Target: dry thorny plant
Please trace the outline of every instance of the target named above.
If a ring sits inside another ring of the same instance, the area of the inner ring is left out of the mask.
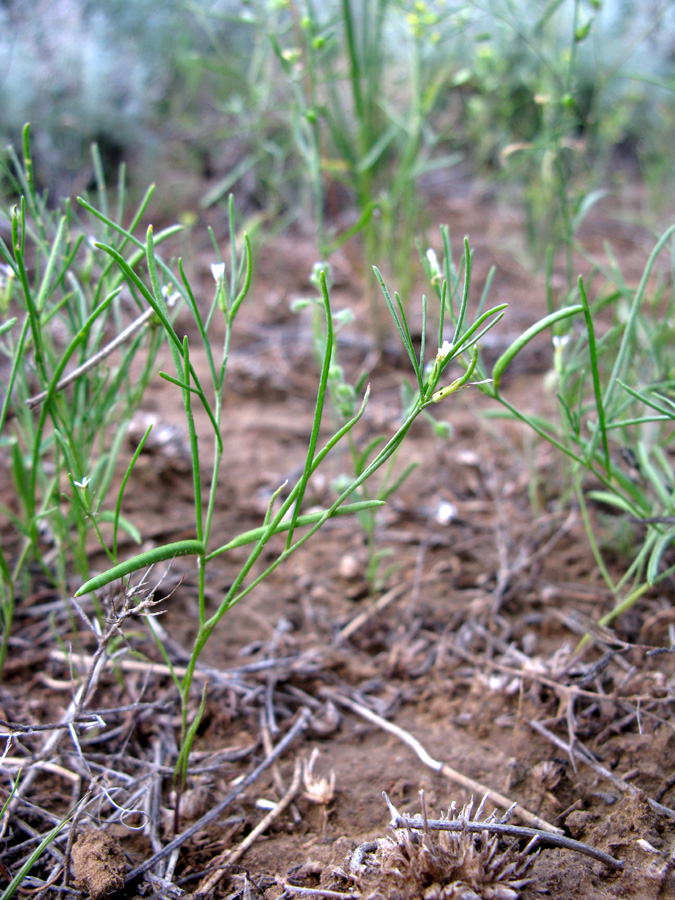
[[[177,707],[167,664],[138,657],[138,636],[126,627],[140,618],[159,614],[155,592],[143,584],[103,603],[103,617],[74,604],[90,635],[75,651],[43,651],[52,664],[66,669],[76,690],[58,723],[35,722],[48,710],[25,706],[2,691],[3,769],[15,791],[2,819],[0,835],[5,847],[1,877],[17,871],[67,809],[50,809],[46,784],[69,783],[75,812],[23,885],[46,895],[49,887],[64,894],[85,888],[93,897],[116,886],[149,880],[153,890],[168,895],[179,882],[175,872],[181,848],[212,822],[219,821],[270,766],[280,800],[237,847],[215,855],[196,895],[205,899],[259,835],[290,806],[299,789],[325,813],[336,789],[334,775],[315,776],[316,753],[309,756],[286,788],[275,763],[305,733],[326,739],[341,725],[339,707],[364,718],[405,742],[425,765],[478,796],[490,789],[431,757],[415,737],[386,719],[400,700],[392,684],[383,699],[375,684],[359,689],[338,676],[334,660],[348,650],[345,635],[352,637],[384,608],[380,601],[336,630],[336,643],[331,648],[298,648],[281,627],[250,664],[222,671],[200,663],[198,677],[210,684],[210,695],[231,718],[259,722],[259,734],[240,746],[209,752],[193,751],[185,800],[195,798],[188,811],[196,821],[173,834],[165,787],[175,771]],[[440,635],[420,614],[406,618],[406,635],[391,627],[391,649],[406,668],[443,673],[443,661],[454,657],[453,682],[482,682],[489,690],[531,697],[542,715],[526,720],[532,729],[568,754],[573,766],[583,762],[627,796],[639,793],[634,784],[602,766],[584,741],[651,719],[667,726],[673,703],[672,691],[640,665],[655,651],[651,645],[620,641],[614,633],[558,612],[567,629],[592,636],[583,655],[560,647],[550,658],[528,654],[510,639],[508,622],[487,597],[485,616],[471,616]],[[479,898],[515,898],[532,865],[521,849],[524,842],[588,852],[612,868],[621,865],[618,860],[561,836],[559,829],[520,807],[514,812],[529,828],[490,818],[480,821],[470,820],[470,806],[438,823],[403,819],[390,807],[395,837],[382,840],[355,864],[344,889],[361,897],[425,896],[426,900],[452,900],[458,883]],[[100,887],[79,865],[91,833],[99,834],[98,857],[120,859],[104,835],[118,823],[142,833],[152,852],[133,868],[109,865],[113,880]],[[23,649],[52,647],[54,630],[73,625],[63,603],[49,604],[50,623],[45,625],[45,606],[30,606],[25,614]],[[235,778],[233,790],[207,810],[207,799],[222,773],[246,759],[255,764],[246,777]],[[186,655],[175,642],[167,641],[174,675],[180,677]],[[675,812],[659,803],[666,788],[647,801],[655,813],[675,819]],[[233,836],[243,827],[239,812],[223,820]],[[94,698],[103,687],[111,701],[106,709],[94,707]],[[491,790],[492,801],[509,807],[511,799]],[[503,555],[500,592],[509,578]],[[505,848],[501,842],[508,835],[519,844]],[[392,601],[406,593],[393,591]]]
[[[415,829],[401,818],[387,799],[392,815],[393,837],[388,836],[368,845],[365,853],[353,854],[348,877],[355,888],[354,896],[368,900],[404,900],[417,897],[431,900],[514,900],[529,881],[528,876],[535,858],[520,850],[515,842],[502,850],[496,835],[489,833],[488,826],[496,824],[506,825],[508,813],[499,820],[494,812],[483,819],[486,795],[472,820],[473,800],[457,812],[454,802],[446,817],[432,824],[441,827],[435,832],[427,816],[424,795],[422,791],[423,829]],[[470,829],[481,824],[487,826],[477,834]],[[439,830],[444,825],[457,826],[457,830]]]
[[[437,820],[428,819],[424,791],[420,791],[422,817],[401,816],[384,793],[391,816],[389,826],[394,835],[359,845],[350,857],[348,872],[337,867],[330,876],[341,887],[339,891],[305,888],[288,881],[284,886],[286,893],[335,900],[413,900],[517,900],[520,890],[533,880],[530,876],[540,847],[547,845],[568,849],[593,857],[611,868],[620,869],[623,864],[609,855],[561,835],[509,824],[509,819],[517,807],[515,803],[499,818],[495,811],[484,816],[488,797],[486,793],[473,817],[473,798],[458,812],[454,801],[446,815]],[[499,840],[507,837],[513,839],[504,847]]]

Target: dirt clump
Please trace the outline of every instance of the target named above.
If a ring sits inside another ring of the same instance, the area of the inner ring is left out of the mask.
[[[123,888],[126,869],[126,858],[118,840],[108,833],[97,829],[90,829],[82,834],[77,840],[72,849],[72,870],[75,885],[81,890],[86,891],[93,900],[98,900]]]

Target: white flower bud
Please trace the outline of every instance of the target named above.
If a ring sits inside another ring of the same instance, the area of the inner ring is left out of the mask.
[[[453,345],[450,341],[445,340],[442,345],[439,349],[436,356],[436,362],[439,363],[443,361],[448,358],[451,353],[453,349]]]
[[[225,276],[225,264],[226,263],[222,262],[217,264],[211,264],[211,271],[215,282],[218,284],[224,280]]]

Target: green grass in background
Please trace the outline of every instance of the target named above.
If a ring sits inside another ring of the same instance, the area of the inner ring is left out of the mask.
[[[232,189],[241,209],[258,209],[279,224],[308,213],[315,218],[319,259],[350,226],[334,218],[346,203],[363,215],[376,202],[378,211],[364,223],[364,260],[381,240],[403,290],[409,277],[410,246],[424,224],[424,203],[417,189],[424,174],[448,172],[460,156],[470,168],[513,188],[512,198],[527,210],[532,247],[541,261],[544,242],[568,237],[588,196],[608,184],[605,177],[610,161],[629,158],[661,198],[675,131],[674,73],[670,53],[675,27],[673,4],[586,0],[450,2],[323,0],[172,0],[158,5],[147,0],[78,0],[69,3],[7,4],[0,11],[0,135],[18,144],[25,121],[33,121],[37,183],[56,195],[75,194],[87,186],[90,142],[96,140],[111,181],[122,158],[132,164],[135,185],[162,180],[162,172],[178,168],[186,179],[206,177],[212,185],[202,199],[207,204],[224,200]]]

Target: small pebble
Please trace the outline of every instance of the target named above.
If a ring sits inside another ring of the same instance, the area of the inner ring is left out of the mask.
[[[340,576],[350,581],[357,579],[362,573],[362,568],[358,559],[352,554],[346,554],[341,557],[339,564],[339,572]]]
[[[435,515],[435,521],[439,524],[445,526],[449,525],[457,516],[457,510],[456,506],[448,501],[441,500],[437,507]]]

